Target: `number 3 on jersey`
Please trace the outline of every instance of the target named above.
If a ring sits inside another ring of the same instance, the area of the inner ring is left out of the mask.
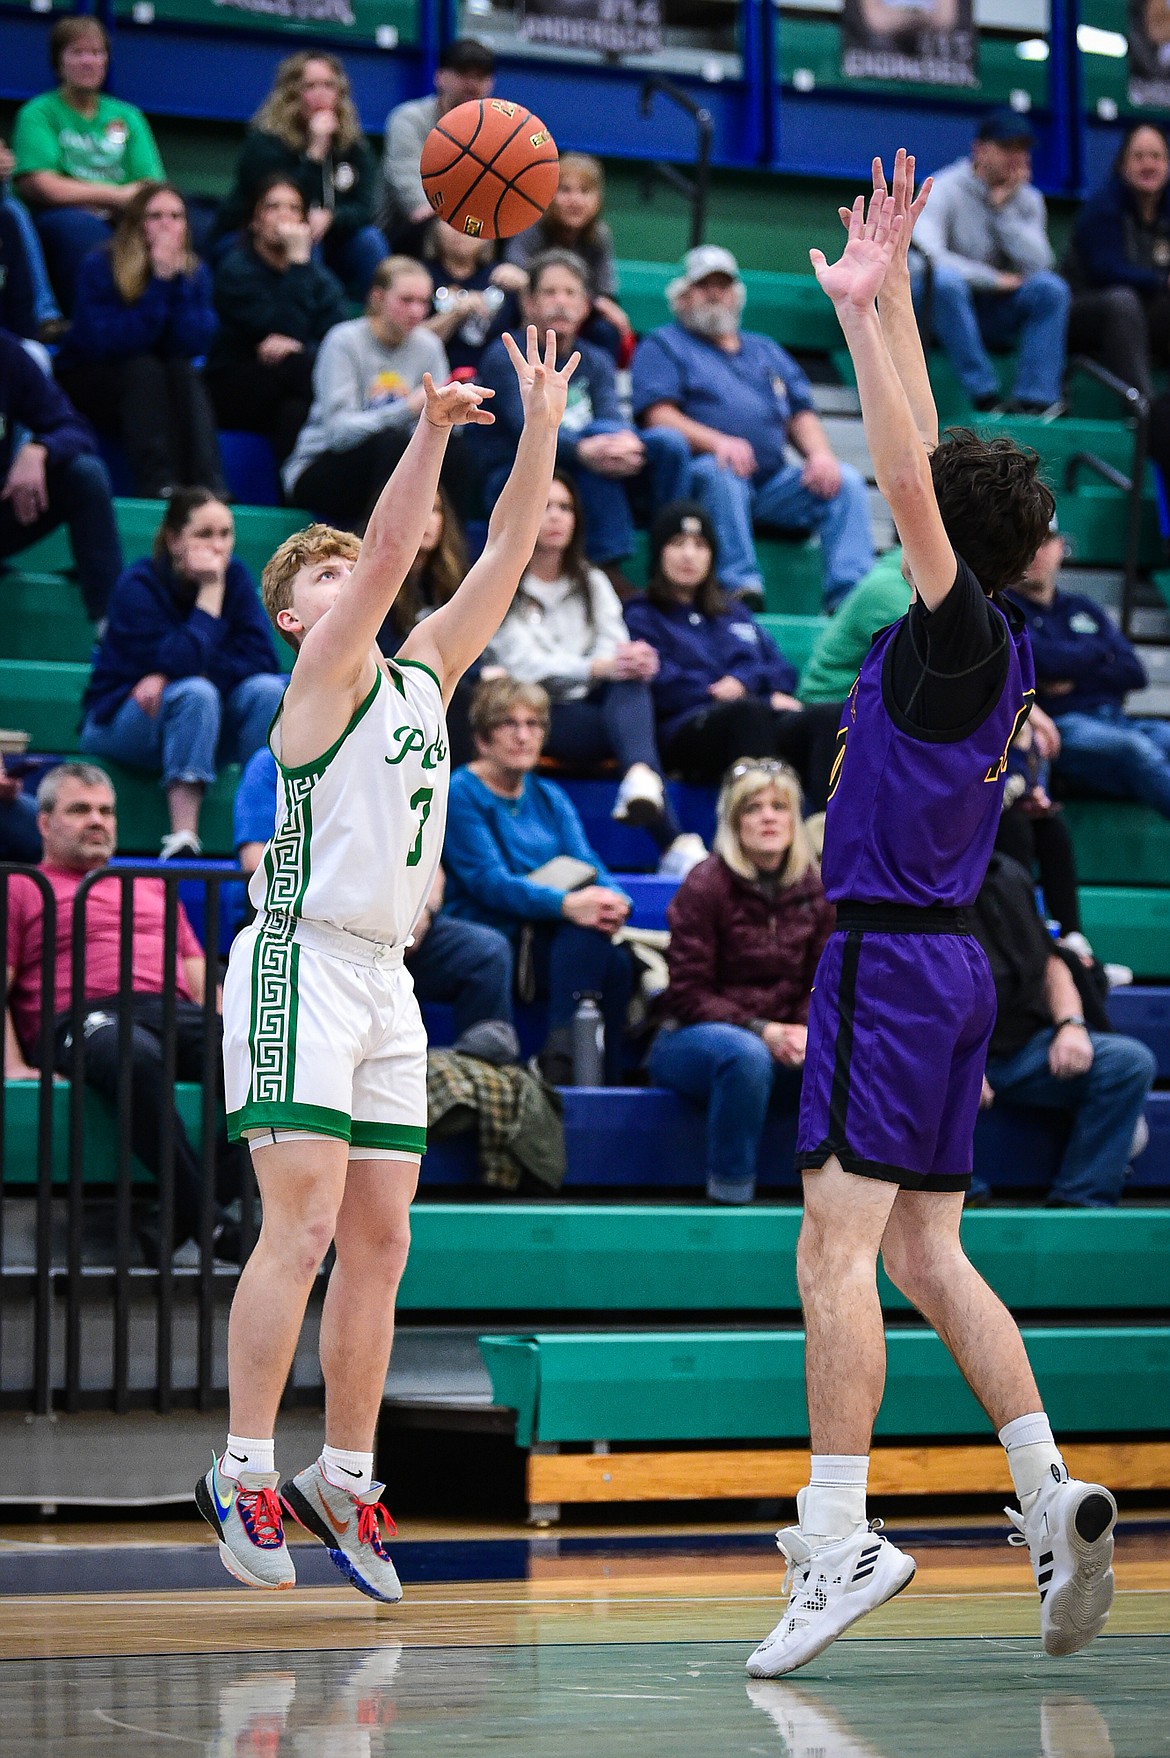
[[[434,790],[430,788],[420,788],[412,795],[409,803],[412,810],[418,810],[420,814],[417,834],[411,848],[406,857],[406,867],[418,866],[421,858],[424,828],[429,817]]]

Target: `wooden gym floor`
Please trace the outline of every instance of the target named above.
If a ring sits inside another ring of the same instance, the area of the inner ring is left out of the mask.
[[[380,1758],[382,1754],[516,1753],[522,1758],[683,1758],[736,1753],[781,1758],[1170,1758],[1170,1522],[1147,1519],[1118,1534],[1118,1597],[1106,1636],[1065,1662],[1046,1659],[1037,1643],[1038,1607],[1024,1558],[1005,1545],[1006,1527],[985,1522],[962,1532],[921,1524],[904,1540],[920,1564],[913,1586],[789,1682],[754,1684],[742,1671],[747,1653],[779,1616],[780,1560],[759,1526],[574,1530],[535,1536],[521,1529],[404,1524],[398,1547],[407,1596],[398,1608],[380,1607],[330,1580],[332,1567],[319,1545],[297,1544],[298,1590],[277,1596],[248,1592],[221,1575],[212,1540],[186,1520],[161,1525],[0,1527],[0,1758],[122,1758],[195,1749],[215,1758]]]

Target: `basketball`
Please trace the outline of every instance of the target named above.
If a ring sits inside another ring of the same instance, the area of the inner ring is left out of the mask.
[[[528,228],[542,216],[558,187],[559,165],[557,146],[543,123],[523,106],[497,98],[468,101],[449,111],[431,131],[424,144],[419,165],[423,186],[434,212],[458,230],[475,237],[508,238]]]

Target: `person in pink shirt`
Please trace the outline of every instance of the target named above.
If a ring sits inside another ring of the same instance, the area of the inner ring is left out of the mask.
[[[139,878],[133,882],[132,1033],[132,1146],[139,1161],[158,1176],[163,1105],[171,1105],[175,1150],[174,1246],[199,1234],[201,1165],[162,1081],[162,1034],[165,928],[165,888],[162,879]],[[107,773],[90,764],[69,761],[46,773],[37,791],[37,824],[44,847],[39,869],[52,888],[56,903],[54,1067],[67,1075],[72,1065],[71,1000],[71,950],[74,899],[85,875],[109,863],[117,848],[116,797]],[[93,885],[86,906],[85,1001],[85,1082],[116,1105],[119,1074],[118,1021],[122,882],[112,876]],[[9,882],[7,945],[8,1010],[5,1019],[5,1078],[11,1080],[40,1078],[31,1060],[40,1050],[43,895],[33,880],[17,874]],[[176,1077],[198,1081],[204,1079],[203,1016],[206,965],[200,944],[181,905],[178,911],[176,964],[172,977],[176,993]],[[221,1195],[228,1195],[232,1169],[225,1135],[217,1159]],[[157,1260],[160,1241],[149,1223],[139,1230],[145,1256]],[[210,1077],[218,1080],[218,1037]],[[217,1230],[217,1252],[225,1249],[222,1224]]]

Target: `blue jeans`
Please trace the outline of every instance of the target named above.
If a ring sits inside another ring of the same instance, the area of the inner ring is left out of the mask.
[[[639,761],[662,775],[662,764],[657,745],[654,705],[649,685],[636,680],[617,680],[595,686],[586,697],[552,704],[549,734],[545,742],[545,753],[561,761],[590,765],[615,757],[622,774]],[[680,835],[680,824],[667,797],[661,819],[647,828],[662,852]]]
[[[325,235],[321,250],[326,266],[334,272],[354,297],[364,300],[368,293],[375,272],[381,262],[390,254],[385,236],[377,226],[369,224],[341,237],[335,237],[333,228]]]
[[[1072,778],[1095,791],[1112,797],[1139,799],[1170,819],[1170,723],[1128,717],[1120,704],[1110,704],[1090,712],[1074,711],[1055,718],[1063,742],[1055,766],[1058,774]]]
[[[164,688],[160,710],[151,717],[129,696],[111,721],[101,725],[88,715],[82,730],[80,747],[88,754],[113,759],[132,768],[161,772],[163,788],[179,783],[213,785],[219,763],[233,761],[243,764],[265,743],[267,732],[288,680],[283,675],[267,673],[244,679],[225,700],[207,677],[195,676],[169,682]]]
[[[30,308],[31,326],[10,326],[18,334],[35,336],[37,327],[46,322],[60,319],[61,313],[52,291],[41,242],[28,209],[16,197],[7,197],[0,205],[20,254],[22,290],[27,289],[27,300]],[[13,271],[10,267],[9,282],[13,280]]]
[[[81,262],[90,251],[107,242],[112,236],[112,228],[106,221],[80,207],[60,207],[36,210],[35,220],[52,284],[66,316],[72,311],[76,278]]]
[[[1060,398],[1066,361],[1070,289],[1061,276],[1045,270],[1027,277],[1018,291],[1001,293],[974,291],[960,273],[948,267],[934,267],[931,325],[970,399],[996,395],[1000,383],[987,347],[1006,347],[1018,342],[1013,396],[1023,401],[1049,405]],[[911,280],[916,309],[921,306],[926,277],[921,269]]]
[[[623,1072],[626,1017],[633,979],[631,960],[625,947],[613,943],[605,934],[566,921],[559,924],[537,922],[533,951],[537,995],[547,997],[549,1031],[569,1025],[581,994],[597,994],[605,1031],[604,1067],[606,1084],[619,1084]]]
[[[753,537],[753,522],[799,531],[814,530],[819,534],[824,560],[824,603],[831,612],[875,563],[866,484],[858,472],[847,464],[841,465],[842,486],[832,499],[820,498],[801,485],[802,464],[786,465],[768,479],[750,481],[739,477],[707,453],[691,461],[690,492],[704,505],[714,525],[717,544],[717,567],[721,580],[731,589],[762,589],[763,582]]]
[[[625,479],[604,477],[583,466],[568,463],[564,468],[572,478],[581,499],[585,522],[586,551],[590,560],[602,566],[626,560],[634,551],[634,523]],[[653,514],[669,502],[688,497],[691,460],[690,449],[683,436],[671,429],[651,428],[640,432],[646,453],[646,463],[639,479],[645,482]],[[499,496],[511,466],[495,468],[484,485],[485,504],[490,508]]]
[[[420,943],[407,954],[407,963],[419,1002],[452,1004],[456,1037],[485,1019],[513,1021],[513,951],[507,937],[495,928],[441,914],[434,919]]]
[[[658,1032],[647,1063],[652,1081],[707,1106],[707,1192],[712,1199],[728,1203],[750,1203],[755,1193],[758,1149],[770,1103],[775,1101],[794,1110],[799,1102],[801,1071],[778,1064],[759,1035],[743,1027],[719,1023],[707,1023]]]
[[[1073,1128],[1049,1200],[1090,1208],[1114,1206],[1121,1193],[1135,1127],[1157,1072],[1154,1053],[1140,1041],[1119,1035],[1091,1032],[1095,1060],[1086,1074],[1072,1079],[1059,1079],[1050,1072],[1047,1059],[1054,1031],[1040,1031],[1013,1057],[988,1059],[986,1076],[998,1100],[1025,1107],[1073,1111]]]
[[[29,525],[19,524],[8,502],[0,503],[0,559],[7,559],[66,523],[80,590],[87,615],[96,622],[104,615],[112,588],[122,568],[122,553],[113,510],[110,479],[103,461],[92,453],[83,453],[47,467],[49,511]]]

